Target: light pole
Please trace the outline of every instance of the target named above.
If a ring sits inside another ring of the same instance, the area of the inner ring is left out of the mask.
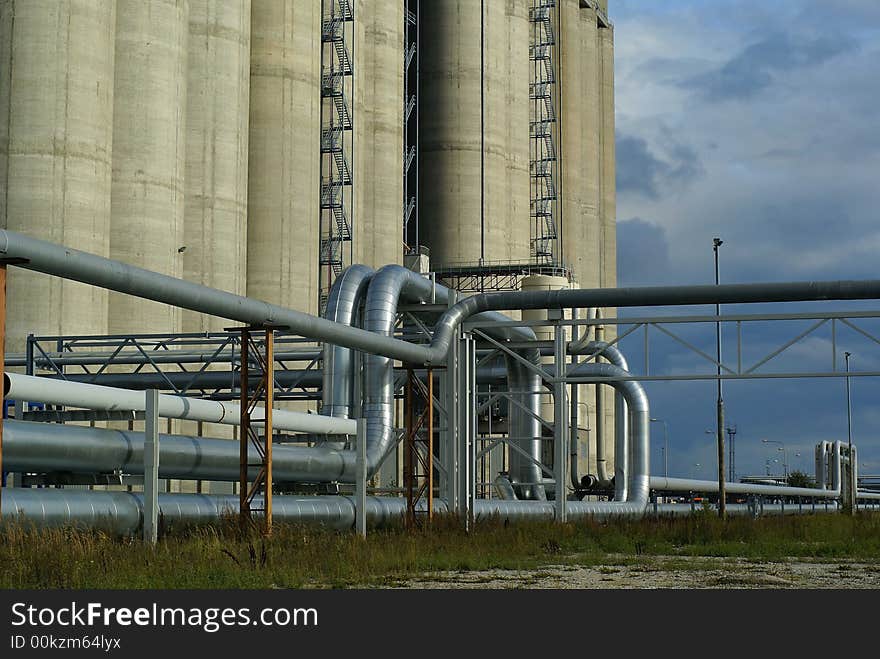
[[[717,426],[716,431],[717,437],[719,498],[719,505],[718,509],[719,515],[722,519],[726,518],[726,494],[724,464],[724,414],[721,372],[721,333],[720,320],[716,320],[716,350],[717,372]],[[724,242],[716,236],[713,241],[715,272],[715,282],[716,286],[720,284],[719,253],[719,248]],[[720,318],[720,303],[716,303],[716,318]]]
[[[787,453],[784,442],[777,440],[761,439],[762,443],[768,444],[769,443],[778,444],[782,445],[777,450],[783,452],[783,463],[784,477],[787,478],[788,476],[788,472]]]
[[[855,504],[855,494],[856,488],[853,482],[852,474],[854,473],[852,462],[852,424],[851,403],[850,380],[850,369],[849,364],[851,353],[847,351],[844,353],[845,359],[846,384],[847,406],[848,447],[850,475],[849,481],[850,483],[850,505],[852,514],[855,514],[856,507]]]
[[[727,427],[726,432],[728,433],[729,445],[729,456],[730,460],[728,481],[732,482],[736,482],[735,461],[735,436],[737,432],[737,426],[733,425],[732,427]]]
[[[668,478],[668,426],[666,421],[662,419],[654,418],[650,418],[650,422],[658,422],[663,424],[664,430],[664,444],[662,448],[663,452],[664,462],[664,477]]]

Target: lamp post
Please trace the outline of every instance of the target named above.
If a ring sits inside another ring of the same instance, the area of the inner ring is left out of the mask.
[[[777,440],[761,439],[762,443],[768,444],[769,443],[778,444],[782,445],[777,450],[783,452],[783,465],[784,477],[787,478],[788,476],[788,472],[787,453],[786,448],[784,442]]]
[[[720,518],[726,518],[726,494],[724,464],[724,414],[721,373],[721,333],[720,320],[716,320],[716,350],[717,372],[717,425],[716,429],[717,437],[718,469],[719,499],[718,513]],[[716,236],[713,240],[713,245],[715,272],[715,282],[716,286],[720,284],[719,249],[724,242]],[[716,303],[716,318],[720,318],[720,303]]]
[[[668,426],[666,421],[662,419],[654,418],[650,418],[650,422],[658,422],[663,424],[664,430],[664,444],[662,448],[663,452],[664,462],[664,477],[668,478]]]
[[[728,481],[732,482],[736,482],[735,461],[735,436],[737,432],[737,426],[735,425],[725,428],[728,435],[729,445],[729,460],[730,458]]]
[[[855,504],[855,495],[856,489],[852,475],[854,471],[852,463],[852,424],[851,403],[850,380],[850,367],[849,365],[851,353],[847,351],[844,353],[845,359],[846,385],[847,407],[848,448],[850,476],[849,480],[850,490],[850,506],[852,514],[855,514],[856,507]]]

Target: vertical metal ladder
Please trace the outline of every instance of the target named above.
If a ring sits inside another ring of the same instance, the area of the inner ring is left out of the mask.
[[[557,119],[554,94],[556,87],[555,67],[553,57],[556,44],[554,26],[556,0],[533,0],[529,14],[530,26],[530,56],[531,68],[530,91],[530,175],[531,179],[530,214],[532,222],[531,257],[537,263],[553,263],[557,252],[557,229],[556,225],[557,193],[556,179],[557,167],[557,153],[555,141]]]
[[[405,4],[404,97],[404,193],[403,241],[405,248],[411,252],[417,251],[419,246],[418,215],[418,91],[419,59],[418,42],[419,28],[418,24],[420,0],[405,0]]]
[[[321,138],[320,142],[321,164],[319,281],[319,312],[323,314],[333,281],[350,258],[353,216],[353,187],[354,179],[352,161],[354,123],[350,100],[353,90],[354,69],[351,49],[354,38],[354,11],[350,0],[322,0],[321,67]]]

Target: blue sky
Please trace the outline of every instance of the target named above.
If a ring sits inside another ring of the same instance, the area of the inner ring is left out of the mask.
[[[880,3],[875,0],[781,0],[766,4],[742,0],[680,0],[662,3],[612,0],[610,10],[616,29],[616,73],[619,284],[624,285],[713,283],[712,237],[721,236],[721,276],[723,283],[879,278],[880,216]],[[812,471],[812,446],[821,439],[847,439],[845,383],[844,379],[731,382],[724,385],[727,421],[736,425],[737,473],[753,473],[782,472],[780,446],[760,440],[784,441],[789,467]],[[714,437],[704,431],[714,428],[715,384],[705,383],[647,383],[654,416],[668,420],[671,475],[713,478],[716,463]],[[861,449],[862,473],[880,473],[880,383],[874,378],[852,378],[853,440]],[[825,327],[771,364],[777,372],[789,367],[827,369],[833,361],[830,327]],[[651,370],[659,373],[678,368],[711,373],[714,368],[669,339],[651,343]],[[760,357],[810,326],[808,322],[752,326],[746,329],[747,357]],[[880,370],[880,347],[849,329],[838,331],[838,367],[843,369],[843,351],[850,350],[852,370]],[[762,305],[760,311],[779,312],[819,309],[880,308],[876,305],[834,303],[827,305]],[[714,354],[714,324],[682,330],[703,349]],[[641,337],[623,341],[636,373],[642,370]],[[654,424],[653,473],[661,472],[662,425]],[[733,326],[725,329],[724,354],[735,362]],[[880,336],[880,322],[867,320],[859,326]],[[630,310],[620,315],[645,315],[659,310]],[[712,313],[705,306],[689,313]],[[726,311],[758,312],[754,307]]]

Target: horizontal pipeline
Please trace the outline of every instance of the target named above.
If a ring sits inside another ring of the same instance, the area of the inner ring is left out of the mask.
[[[5,372],[3,379],[4,398],[95,410],[122,410],[145,411],[145,394],[136,391]],[[240,426],[241,416],[241,406],[232,403],[173,395],[160,394],[158,413],[160,417]],[[354,435],[356,431],[356,421],[299,412],[273,409],[273,427],[278,430],[316,434]],[[264,418],[264,408],[255,408],[253,413],[256,418]]]
[[[445,358],[459,324],[474,315],[486,311],[611,307],[656,306],[867,299],[880,299],[880,280],[673,286],[490,293],[475,295],[456,304],[440,317],[431,346],[423,346],[341,324],[300,312],[204,286],[5,230],[0,230],[0,252],[6,259],[22,259],[20,267],[207,314],[260,326],[271,325],[284,327],[301,336],[417,364],[439,364]]]
[[[101,529],[122,535],[135,535],[141,530],[143,517],[143,495],[139,493],[48,489],[6,488],[2,501],[2,516],[15,516],[40,528],[70,526]],[[274,496],[273,501],[273,521],[317,525],[338,530],[349,530],[354,527],[356,510],[353,498],[345,496]],[[238,497],[191,494],[159,494],[159,505],[164,524],[168,529],[216,522],[222,516],[237,513],[239,504]],[[553,502],[485,500],[479,499],[475,501],[475,517],[478,521],[499,519],[513,522],[554,518]],[[405,498],[367,497],[367,524],[374,528],[387,526],[402,521],[406,506]],[[757,512],[794,514],[799,513],[824,512],[824,506],[765,504],[754,507],[741,504],[730,504],[727,513],[753,515]],[[688,504],[659,504],[627,513],[632,516],[673,515],[679,516],[693,514],[694,508]],[[607,508],[597,511],[591,503],[569,502],[569,515],[571,519],[615,516]],[[449,510],[445,500],[435,500],[435,513],[444,513]]]

